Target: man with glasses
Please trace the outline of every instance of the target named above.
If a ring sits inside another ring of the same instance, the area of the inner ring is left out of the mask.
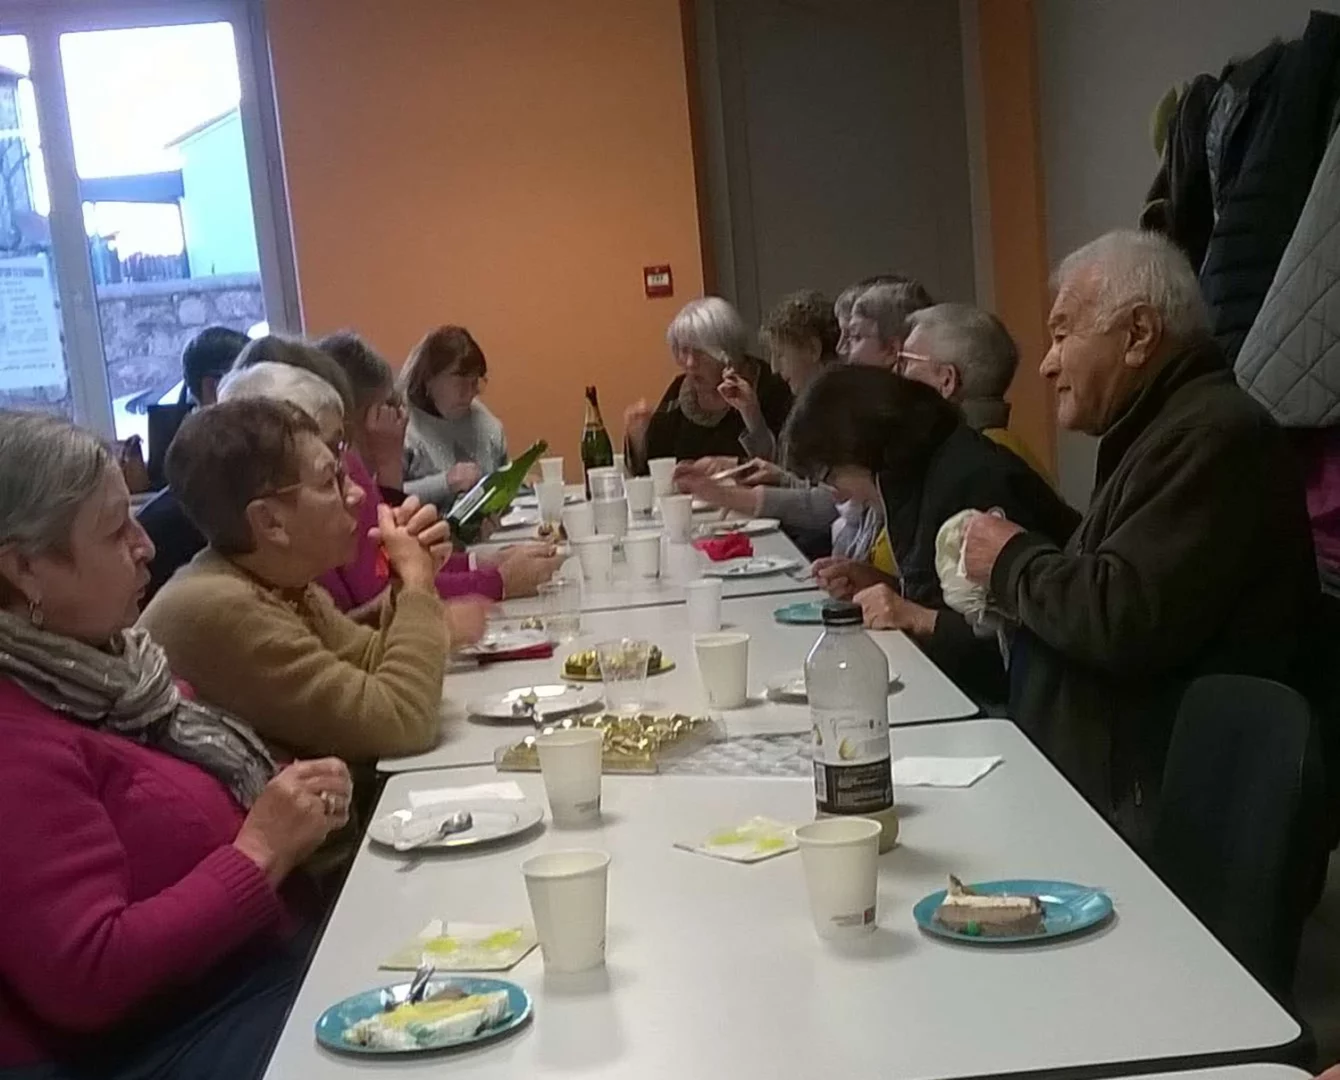
[[[968,425],[1020,457],[1036,472],[1047,478],[1048,472],[1020,440],[1008,429],[1010,406],[1004,397],[1014,379],[1019,357],[1017,346],[1006,327],[994,314],[969,304],[945,303],[915,311],[908,318],[906,339],[896,358],[894,370],[905,377],[932,386],[941,396],[959,406]]]

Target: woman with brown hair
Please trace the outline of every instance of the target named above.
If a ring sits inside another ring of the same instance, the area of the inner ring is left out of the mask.
[[[478,398],[487,377],[487,361],[477,342],[464,327],[447,325],[431,331],[414,348],[400,374],[400,386],[410,410],[405,442],[404,490],[445,511],[459,494],[469,489],[484,475],[505,465],[508,457],[502,423]]]

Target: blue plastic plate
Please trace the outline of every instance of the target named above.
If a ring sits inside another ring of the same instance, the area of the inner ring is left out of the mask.
[[[532,1011],[532,1000],[525,990],[513,983],[497,979],[452,976],[433,979],[428,990],[448,984],[456,986],[468,994],[486,993],[504,990],[508,993],[510,1016],[500,1024],[483,1030],[470,1038],[403,1050],[354,1045],[343,1040],[343,1032],[355,1023],[381,1012],[388,1001],[403,1001],[411,983],[407,982],[372,989],[350,997],[327,1009],[315,1023],[315,1032],[318,1043],[329,1050],[341,1053],[377,1056],[417,1054],[477,1045],[500,1037],[527,1023]]]
[[[913,912],[916,923],[925,932],[947,939],[979,945],[990,945],[1026,942],[1039,943],[1077,933],[1098,925],[1110,918],[1114,909],[1110,897],[1102,890],[1065,882],[1038,880],[1003,880],[971,884],[974,890],[984,894],[1010,894],[1037,895],[1044,905],[1043,931],[1034,935],[1000,936],[971,935],[950,929],[936,922],[934,915],[946,895],[946,890],[940,890],[925,897],[914,906]]]
[[[822,601],[812,601],[796,603],[778,608],[774,612],[775,619],[780,623],[794,625],[822,625]]]

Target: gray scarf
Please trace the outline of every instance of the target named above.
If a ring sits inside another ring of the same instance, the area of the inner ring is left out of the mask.
[[[687,377],[681,385],[677,403],[680,410],[687,419],[701,427],[712,428],[716,427],[732,410],[729,406],[718,412],[711,412],[701,406]]]
[[[250,807],[276,771],[275,763],[259,738],[244,724],[225,713],[182,697],[171,675],[163,650],[140,628],[116,634],[107,651],[38,628],[13,613],[0,611],[0,672],[11,677],[29,694],[55,711],[89,727],[110,731],[195,764],[223,781],[243,807]]]

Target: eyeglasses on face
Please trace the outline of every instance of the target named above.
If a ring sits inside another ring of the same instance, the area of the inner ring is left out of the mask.
[[[348,475],[345,463],[345,455],[347,448],[347,442],[342,438],[324,443],[334,459],[334,467],[332,481],[335,491],[342,497],[347,493]],[[294,493],[309,485],[301,481],[269,490],[260,494],[255,498],[280,497]],[[316,490],[327,490],[332,485],[326,484]]]

